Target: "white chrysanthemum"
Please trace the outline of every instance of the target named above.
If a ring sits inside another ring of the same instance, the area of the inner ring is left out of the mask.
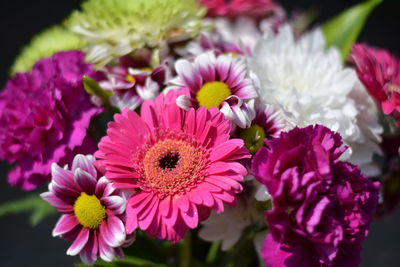
[[[303,127],[314,124],[320,124],[340,133],[346,144],[351,146],[344,159],[359,165],[366,176],[376,176],[379,172],[378,168],[373,166],[373,154],[380,151],[376,144],[380,141],[379,135],[382,130],[378,123],[376,115],[372,104],[366,95],[360,99],[360,86],[354,70],[343,67],[342,60],[338,50],[334,48],[326,50],[324,35],[319,29],[304,35],[296,41],[292,29],[289,25],[283,25],[278,34],[268,30],[262,39],[258,42],[252,55],[249,59],[249,66],[255,73],[259,82],[258,92],[262,101],[266,103],[275,105],[282,109],[286,121],[294,126]]]

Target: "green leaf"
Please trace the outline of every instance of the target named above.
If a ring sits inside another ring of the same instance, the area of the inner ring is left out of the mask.
[[[346,10],[337,16],[328,21],[323,27],[323,30],[326,38],[327,46],[335,46],[339,49],[344,60],[346,59],[350,51],[351,47],[356,41],[368,17],[375,7],[384,0],[369,0],[354,6]]]
[[[109,100],[112,94],[113,93],[104,90],[100,87],[96,81],[87,76],[83,76],[83,84],[85,91],[89,94],[99,97],[102,101],[104,106],[113,112],[119,112],[115,107],[111,106]]]
[[[150,261],[136,257],[131,256],[127,256],[123,259],[118,260],[111,262],[107,262],[99,260],[91,267],[123,267],[127,266],[138,267],[167,267],[167,265],[165,264],[154,263]],[[85,267],[87,266],[82,263],[78,263],[77,262],[76,267]]]
[[[29,212],[31,213],[29,221],[32,226],[36,226],[39,223],[45,218],[51,215],[56,213],[56,210],[45,201],[39,196],[35,194],[36,195],[29,195],[24,198],[11,201],[4,203],[0,205],[0,217],[11,214],[17,214]]]

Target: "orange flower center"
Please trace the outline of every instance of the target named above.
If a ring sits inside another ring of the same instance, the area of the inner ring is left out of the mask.
[[[181,194],[187,190],[196,186],[202,179],[205,175],[205,168],[208,160],[206,149],[201,146],[195,138],[180,133],[180,135],[170,136],[157,142],[152,145],[144,145],[139,153],[138,160],[143,178],[139,182],[142,189],[146,191],[150,191],[154,192],[162,198],[169,195],[174,195]]]

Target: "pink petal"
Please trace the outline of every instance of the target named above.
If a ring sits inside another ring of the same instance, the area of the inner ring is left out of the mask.
[[[123,198],[119,196],[113,195],[114,196],[110,196],[102,198],[101,201],[107,208],[107,209],[111,209],[115,214],[122,214],[125,210],[126,202]]]
[[[99,252],[101,259],[107,262],[110,262],[114,260],[115,259],[115,255],[114,250],[112,247],[108,246],[103,237],[102,233],[100,232],[98,240]]]
[[[195,205],[191,204],[190,207],[187,212],[185,212],[181,210],[181,212],[180,214],[182,218],[188,227],[192,229],[196,228],[198,225],[198,216],[197,209]]]
[[[118,217],[114,216],[109,216],[107,222],[109,233],[117,240],[118,246],[122,245],[125,240],[126,236],[126,234],[125,227],[123,223]],[[112,246],[115,247],[117,246]]]
[[[80,257],[83,263],[87,265],[92,265],[97,260],[98,248],[98,239],[96,231],[92,231],[90,234],[89,240],[85,247],[81,250],[80,255]]]
[[[214,204],[214,199],[212,195],[211,195],[209,191],[203,190],[197,190],[202,198],[203,202],[203,206],[204,205],[208,207],[212,207]]]
[[[157,197],[154,197],[155,201],[150,204],[153,204],[149,206],[148,209],[149,211],[141,216],[139,222],[138,220],[139,227],[143,230],[147,230],[151,223],[154,219],[156,216],[157,210],[158,212],[159,201]]]
[[[65,187],[73,190],[74,191],[79,192],[80,188],[76,185],[73,178],[73,174],[71,171],[63,169],[55,163],[54,162],[51,166],[51,170],[53,182],[62,187]]]
[[[61,235],[66,233],[70,231],[76,226],[80,223],[78,221],[75,216],[76,215],[70,214],[65,214],[61,216],[52,232],[53,237]]]
[[[230,155],[234,154],[243,147],[244,143],[243,144],[243,140],[237,139],[231,139],[224,143],[222,143],[214,147],[213,148],[211,152],[210,159],[213,163],[214,162],[222,160],[229,158]]]
[[[189,202],[186,196],[184,195],[183,195],[176,197],[174,200],[175,204],[180,208],[182,212],[187,212],[189,208]]]
[[[45,192],[40,195],[42,198],[48,202],[60,212],[65,213],[73,212],[74,209],[72,205],[65,202],[56,196],[54,193],[50,192]]]
[[[82,189],[85,192],[89,195],[93,195],[95,193],[96,183],[97,182],[95,178],[89,173],[79,168],[77,168],[74,173],[74,178],[76,182]]]
[[[78,254],[81,251],[88,241],[90,231],[91,230],[85,227],[82,227],[81,231],[80,232],[73,243],[72,244],[67,251],[67,255],[74,256]]]
[[[160,213],[161,215],[165,217],[169,214],[171,207],[171,198],[169,195],[162,200],[160,202],[160,207],[159,205]]]
[[[106,187],[109,182],[106,177],[102,176],[98,181],[96,185],[95,191],[95,195],[99,198],[101,198],[103,195],[104,191]]]
[[[131,204],[130,206],[129,201],[126,207],[127,220],[126,221],[126,230],[127,234],[131,234],[138,226],[137,216],[136,211],[136,209],[132,209]]]

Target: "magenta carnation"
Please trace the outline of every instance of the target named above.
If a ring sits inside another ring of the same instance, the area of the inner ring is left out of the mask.
[[[257,152],[252,165],[254,174],[258,180],[266,186],[273,199],[273,209],[265,213],[270,232],[265,239],[262,252],[266,264],[271,267],[284,266],[302,266],[306,267],[321,266],[357,266],[360,262],[361,243],[367,235],[373,212],[377,204],[379,184],[368,179],[361,174],[359,168],[348,163],[340,161],[339,158],[346,148],[342,146],[341,137],[327,128],[317,125],[301,129],[296,128],[287,133],[282,133],[279,138],[272,140],[268,142],[269,149],[263,147]]]
[[[84,53],[75,51],[57,53],[51,58],[43,59],[36,63],[31,73],[19,73],[8,81],[4,90],[0,95],[0,151],[0,158],[16,165],[14,169],[9,173],[8,179],[10,184],[20,187],[28,191],[50,178],[50,166],[54,161],[62,165],[73,159],[73,155],[78,152],[87,153],[95,147],[91,141],[87,139],[84,141],[91,118],[98,114],[100,110],[92,105],[82,86],[82,75],[88,75],[94,77],[96,74],[90,65],[84,63]]]
[[[250,156],[240,139],[230,139],[231,124],[217,108],[207,109],[203,107],[196,110],[192,108],[187,111],[180,108],[176,105],[176,99],[180,93],[172,90],[167,96],[161,94],[154,100],[143,102],[140,116],[132,111],[125,109],[114,117],[115,121],[109,124],[107,134],[101,141],[99,145],[99,152],[95,155],[103,159],[102,163],[106,170],[106,177],[115,182],[116,188],[133,189],[137,192],[129,199],[127,207],[127,231],[131,232],[138,227],[152,236],[176,242],[181,239],[189,228],[196,228],[199,221],[205,220],[209,215],[212,209],[219,213],[224,210],[224,203],[233,204],[235,200],[235,195],[242,190],[241,182],[248,171],[236,161]]]
[[[220,16],[225,16],[234,18],[240,16],[248,16],[254,18],[259,18],[264,16],[273,11],[277,8],[277,4],[271,0],[233,0],[229,1],[223,0],[200,0],[200,3],[208,8],[208,12],[207,15],[211,17]]]
[[[392,55],[388,51],[381,49],[374,49],[362,44],[358,44],[354,46],[353,45],[351,59],[356,65],[356,70],[359,78],[366,87],[371,96],[372,96],[381,107],[385,114],[391,114],[397,121],[400,126],[400,59],[399,59]]]
[[[125,246],[133,243],[134,235],[126,235],[124,222],[125,218],[126,196],[120,190],[116,190],[112,185],[104,176],[100,178],[94,164],[94,157],[90,156],[76,155],[73,161],[71,170],[61,168],[55,162],[52,166],[52,181],[49,185],[49,192],[41,194],[42,197],[63,214],[57,223],[53,231],[53,236],[60,236],[69,241],[73,242],[66,253],[69,255],[75,255],[79,254],[83,262],[87,264],[93,264],[99,256],[106,261],[111,261],[118,257],[123,257],[121,246]]]

